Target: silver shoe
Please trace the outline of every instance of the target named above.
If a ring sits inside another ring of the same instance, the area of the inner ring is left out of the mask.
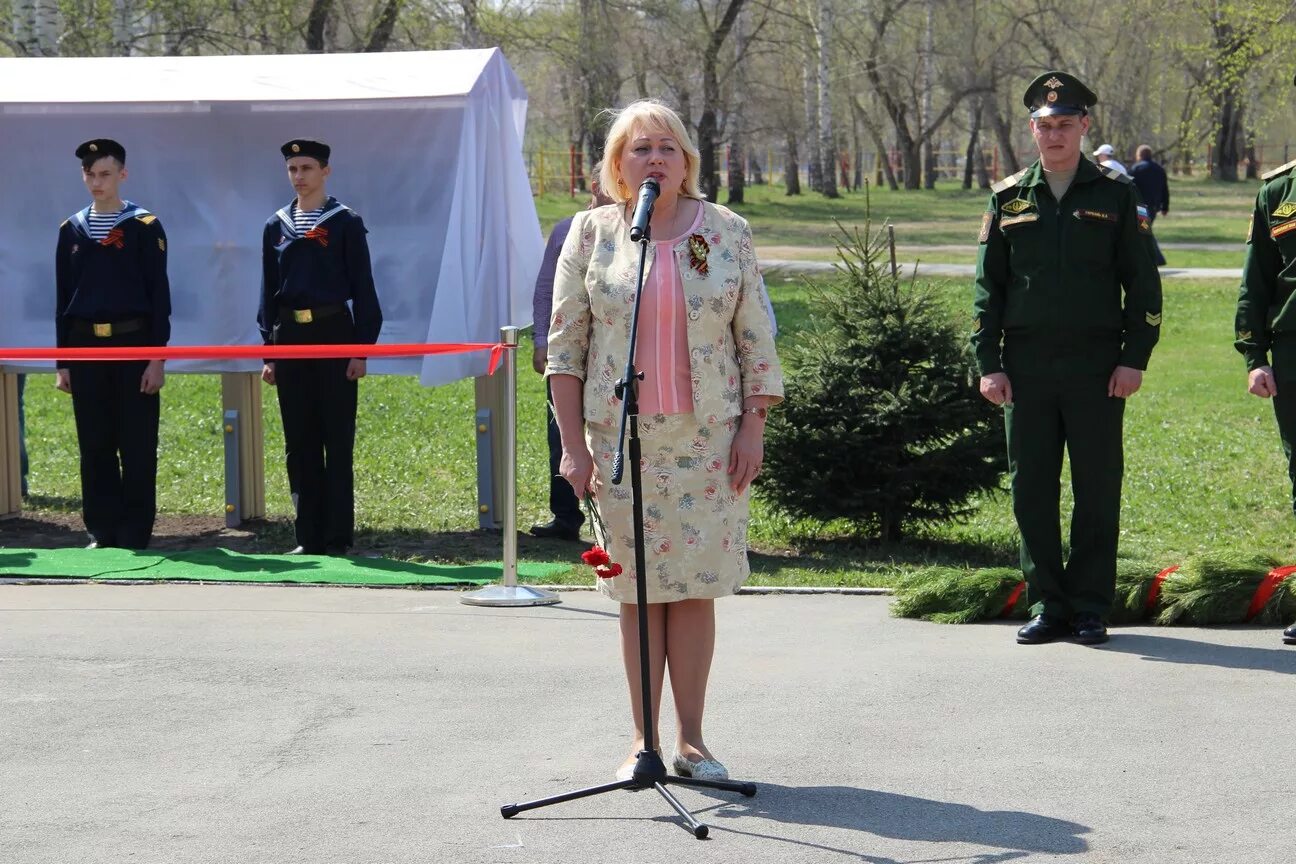
[[[729,780],[729,773],[722,763],[714,759],[704,759],[694,763],[678,752],[673,757],[673,767],[677,775],[684,777],[690,777],[703,780]]]

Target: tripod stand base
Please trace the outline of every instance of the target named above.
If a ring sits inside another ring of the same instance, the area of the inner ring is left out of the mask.
[[[707,825],[697,820],[687,808],[665,787],[669,784],[736,792],[748,797],[754,796],[758,788],[750,782],[726,780],[706,780],[668,775],[663,761],[656,751],[646,750],[640,752],[631,778],[532,801],[501,806],[501,815],[506,819],[524,811],[619,790],[637,791],[653,787],[683,819],[687,828],[698,839],[706,839],[710,830]]]

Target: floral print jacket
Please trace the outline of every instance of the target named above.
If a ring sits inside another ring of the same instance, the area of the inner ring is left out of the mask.
[[[671,248],[684,290],[694,413],[703,423],[716,424],[740,414],[744,397],[760,395],[783,401],[782,376],[748,222],[725,207],[704,202],[700,228]],[[570,374],[584,381],[584,418],[587,423],[611,425],[619,421],[620,407],[613,386],[624,370],[638,270],[639,244],[631,243],[620,205],[613,204],[577,214],[558,260],[549,335],[546,376]],[[649,244],[645,274],[653,267],[657,246]]]

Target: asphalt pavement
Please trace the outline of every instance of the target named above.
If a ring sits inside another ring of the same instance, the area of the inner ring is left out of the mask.
[[[814,595],[739,596],[718,601],[718,640],[707,714],[708,743],[736,777],[758,783],[756,797],[678,789],[677,795],[711,827],[710,840],[696,841],[655,791],[619,792],[501,818],[499,806],[608,781],[628,748],[629,720],[614,606],[591,592],[566,592],[559,606],[513,609],[465,607],[451,591],[167,584],[161,585],[0,585],[0,859],[4,864],[394,862],[577,862],[971,862],[1275,862],[1287,860],[1296,836],[1289,802],[1295,648],[1284,648],[1274,628],[1118,628],[1108,646],[1017,646],[1011,623],[947,626],[890,618],[885,597]],[[662,731],[673,741],[669,700]]]

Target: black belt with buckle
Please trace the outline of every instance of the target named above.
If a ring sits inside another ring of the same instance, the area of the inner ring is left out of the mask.
[[[146,330],[150,325],[150,320],[142,318],[138,318],[111,322],[97,322],[84,319],[73,319],[71,323],[72,331],[80,335],[89,335],[99,338],[106,338]]]
[[[346,304],[336,304],[305,309],[298,309],[287,307],[280,307],[280,321],[290,320],[297,324],[310,324],[317,320],[334,316],[347,310]]]

